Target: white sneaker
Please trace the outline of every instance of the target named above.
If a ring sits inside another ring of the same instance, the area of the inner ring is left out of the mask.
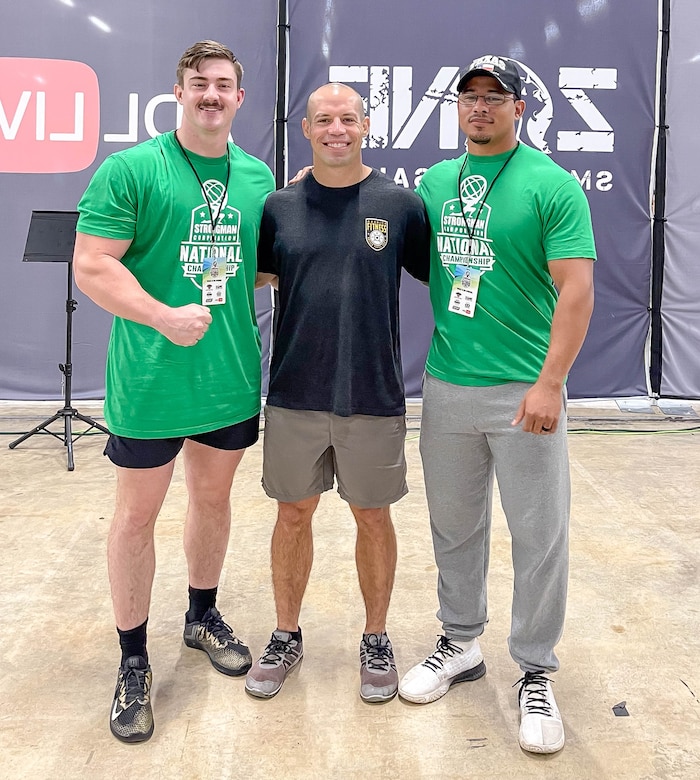
[[[399,684],[399,694],[402,698],[411,702],[423,704],[435,701],[444,695],[452,685],[459,682],[476,680],[485,674],[486,668],[477,638],[467,642],[451,640],[444,636],[440,636],[434,653],[406,673]]]
[[[553,693],[550,679],[540,673],[527,672],[516,684],[521,683],[519,694],[520,717],[519,744],[524,750],[536,753],[554,753],[564,748],[565,740],[563,724]]]

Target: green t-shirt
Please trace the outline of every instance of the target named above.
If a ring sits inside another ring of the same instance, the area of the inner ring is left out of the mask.
[[[265,198],[274,188],[274,178],[266,165],[229,142],[230,168],[229,186],[216,229],[216,256],[226,260],[226,303],[210,307],[213,320],[203,339],[193,347],[178,347],[152,328],[115,316],[107,354],[105,416],[110,432],[130,438],[166,438],[213,431],[245,420],[259,413],[261,393],[260,339],[254,308],[254,285],[260,220]],[[132,242],[122,261],[146,291],[156,299],[173,307],[202,302],[201,281],[203,258],[212,254],[210,213],[201,186],[171,132],[108,157],[95,174],[79,204],[78,232]],[[226,180],[226,157],[206,158],[188,152],[216,214]]]
[[[435,327],[426,365],[427,372],[443,381],[466,386],[498,385],[511,381],[535,382],[538,377],[549,345],[551,321],[558,296],[547,267],[548,260],[571,258],[595,258],[595,248],[588,202],[578,182],[545,154],[521,144],[510,160],[511,151],[493,156],[469,156],[461,177],[461,203],[457,182],[466,156],[438,163],[425,173],[416,191],[424,200],[431,226],[431,254],[430,291]],[[460,305],[464,308],[464,289],[478,277],[478,289],[472,317],[456,312]]]

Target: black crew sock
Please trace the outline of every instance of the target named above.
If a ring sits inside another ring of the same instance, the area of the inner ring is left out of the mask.
[[[121,662],[122,666],[128,658],[134,656],[142,656],[148,663],[148,656],[146,646],[148,617],[141,625],[129,630],[122,630],[117,627],[117,631],[119,636],[119,641],[122,654]]]
[[[216,605],[217,588],[205,589],[199,589],[189,586],[189,609],[186,615],[186,621],[189,622],[201,621],[208,609]]]

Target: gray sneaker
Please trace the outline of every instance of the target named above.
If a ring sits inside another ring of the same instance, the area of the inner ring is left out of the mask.
[[[251,668],[252,658],[248,647],[238,638],[234,635],[232,629],[223,621],[222,616],[215,607],[210,607],[200,621],[186,622],[183,636],[185,644],[189,647],[202,650],[207,653],[213,666],[219,671],[230,676],[242,676]]]
[[[287,675],[301,660],[303,656],[303,643],[301,637],[301,629],[299,628],[299,640],[294,639],[290,632],[275,630],[272,634],[271,639],[259,660],[255,663],[247,674],[245,688],[248,693],[258,698],[270,698],[276,695],[281,688]]]
[[[360,695],[365,702],[377,703],[389,701],[396,695],[398,688],[398,676],[394,660],[392,645],[386,633],[376,634],[364,634],[360,647],[360,674],[361,678]]]

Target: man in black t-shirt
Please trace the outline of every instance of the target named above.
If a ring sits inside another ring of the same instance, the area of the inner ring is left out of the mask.
[[[406,494],[405,431],[405,403],[399,343],[399,289],[402,267],[421,281],[428,281],[429,229],[421,199],[362,163],[361,146],[369,127],[359,94],[346,85],[331,83],[311,94],[301,127],[313,150],[313,170],[301,182],[269,195],[262,218],[257,270],[278,276],[279,308],[265,417],[263,487],[278,503],[278,517],[272,539],[272,577],[278,624],[265,651],[246,677],[246,691],[265,699],[278,693],[288,672],[304,655],[299,616],[313,557],[311,521],[322,492],[331,489],[336,479],[340,496],[348,502],[357,523],[356,563],[367,619],[360,647],[360,696],[367,702],[387,702],[397,693],[398,681],[392,648],[385,629],[396,564],[396,543],[389,506]]]

